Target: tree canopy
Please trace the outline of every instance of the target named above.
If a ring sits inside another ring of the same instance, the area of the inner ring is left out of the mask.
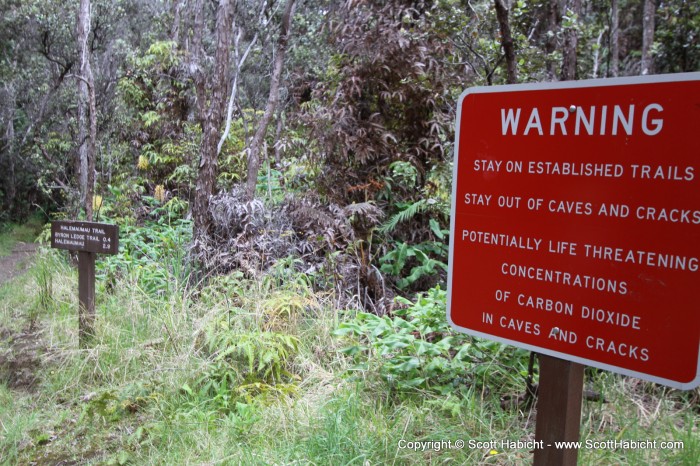
[[[3,0],[0,4],[0,126],[3,130],[0,148],[0,220],[21,219],[35,209],[79,218],[95,207],[95,215],[132,223],[141,221],[160,203],[194,219],[195,241],[210,244],[215,232],[212,199],[247,183],[245,199],[275,195],[296,197],[296,203],[372,206],[355,211],[352,236],[368,241],[374,232],[379,233],[367,257],[386,257],[388,244],[420,245],[438,240],[446,228],[456,99],[469,86],[694,71],[700,68],[700,5],[687,0],[594,2],[585,0],[483,1],[436,0],[344,1],[243,0],[231,2],[125,0],[81,2],[81,7],[54,2]],[[442,258],[433,246],[423,251],[426,258],[409,260],[414,266]],[[387,258],[382,266],[399,277],[401,267]]]

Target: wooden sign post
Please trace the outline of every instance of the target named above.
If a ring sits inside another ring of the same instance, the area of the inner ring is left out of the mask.
[[[584,364],[685,390],[700,386],[700,315],[697,311],[697,290],[700,274],[700,139],[695,136],[700,125],[700,73],[472,88],[461,96],[457,116],[452,202],[447,319],[456,330],[534,351],[541,355],[539,396],[537,411],[535,465],[575,465],[578,450],[557,446],[557,442],[578,441]]]
[[[535,450],[534,455],[534,466],[576,466],[578,450],[573,448],[563,449],[554,447],[556,442],[575,442],[579,441],[583,384],[584,366],[577,363],[546,355],[540,355],[540,381],[538,391],[537,412],[535,437],[542,447]]]
[[[70,250],[78,252],[79,287],[79,347],[86,347],[94,334],[95,306],[95,261],[97,253],[108,254],[116,254],[118,250],[118,226],[104,223],[73,221],[54,221],[51,226],[51,248]]]

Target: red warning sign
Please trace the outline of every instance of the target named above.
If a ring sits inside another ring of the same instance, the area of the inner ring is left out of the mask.
[[[631,78],[476,88],[466,90],[459,102],[454,170],[447,317],[457,330],[573,361],[688,390],[700,384],[700,73]]]

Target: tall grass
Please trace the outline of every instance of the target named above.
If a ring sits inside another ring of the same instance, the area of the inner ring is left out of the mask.
[[[42,251],[34,271],[0,287],[0,353],[6,361],[13,350],[13,337],[28,330],[31,319],[41,346],[34,387],[10,390],[0,377],[0,464],[60,463],[93,464],[357,464],[531,464],[532,453],[526,449],[480,448],[438,448],[439,442],[420,450],[405,448],[411,442],[518,440],[534,439],[535,410],[501,409],[501,398],[525,389],[518,369],[510,374],[498,358],[511,355],[506,348],[477,343],[478,350],[493,353],[484,359],[477,378],[469,374],[456,382],[480,381],[443,394],[427,389],[399,392],[372,361],[390,358],[368,347],[364,369],[357,371],[358,360],[343,353],[349,341],[334,335],[341,323],[351,322],[359,311],[335,309],[335,296],[313,290],[313,279],[282,264],[261,280],[247,280],[241,273],[217,278],[196,293],[184,282],[162,294],[142,285],[155,283],[141,272],[104,274],[99,277],[95,344],[88,349],[79,349],[77,329],[77,274],[62,256]],[[607,402],[584,402],[581,441],[619,439],[684,441],[684,449],[660,450],[583,449],[579,455],[579,464],[699,464],[700,452],[697,392],[683,393],[630,378],[591,371],[588,383],[602,394]],[[286,356],[275,351],[274,345],[243,345],[242,334],[249,340],[289,337],[297,342]],[[35,298],[48,290],[41,266],[51,273],[51,300]]]

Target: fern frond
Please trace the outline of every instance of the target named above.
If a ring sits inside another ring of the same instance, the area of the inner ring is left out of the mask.
[[[379,227],[378,231],[383,234],[391,232],[396,228],[399,223],[402,223],[410,220],[420,213],[427,211],[430,207],[430,204],[427,199],[421,199],[416,202],[408,206],[393,216],[384,224]]]
[[[369,223],[374,224],[378,223],[385,213],[378,207],[372,203],[368,202],[363,202],[361,203],[355,203],[347,205],[343,208],[344,212],[347,217],[351,217],[356,215]]]

